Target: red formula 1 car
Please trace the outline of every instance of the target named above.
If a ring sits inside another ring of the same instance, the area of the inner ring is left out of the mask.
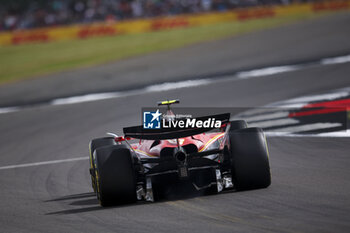
[[[229,121],[230,113],[204,117],[204,119],[216,119],[221,121],[221,128],[214,133],[206,128],[195,128],[181,130],[177,129],[145,129],[141,126],[123,128],[124,136],[111,135],[113,137],[98,138],[91,141],[89,146],[90,152],[90,171],[93,188],[101,205],[105,206],[135,202],[139,200],[153,201],[161,199],[183,187],[212,194],[220,192],[225,189],[248,190],[268,187],[271,183],[268,150],[265,136],[261,128],[247,128],[246,122],[242,120],[234,121]],[[179,101],[163,101],[158,105],[167,105],[170,112],[170,105]],[[132,143],[133,139],[137,142]]]

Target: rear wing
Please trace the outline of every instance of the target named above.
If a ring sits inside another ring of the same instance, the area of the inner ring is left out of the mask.
[[[136,126],[123,128],[123,130],[125,137],[136,138],[136,139],[155,140],[173,139],[186,137],[203,133],[211,130],[214,128],[169,128],[163,129],[165,128],[157,129],[144,129],[142,125],[140,126]],[[230,118],[230,113],[221,114],[201,117],[195,119],[204,121],[210,118],[221,121],[221,125],[224,125],[228,123]]]

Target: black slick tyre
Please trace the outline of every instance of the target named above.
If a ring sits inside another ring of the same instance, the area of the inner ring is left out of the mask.
[[[115,145],[114,146],[110,146],[98,148],[95,152],[96,162],[96,174],[97,194],[99,201],[102,206],[108,206],[120,204],[124,204],[136,202],[136,177],[131,152],[125,145]]]
[[[91,184],[93,189],[95,193],[96,191],[96,186],[95,171],[95,167],[93,155],[94,151],[98,148],[106,146],[114,145],[116,144],[113,137],[104,137],[102,138],[97,138],[92,140],[89,145],[89,156],[90,166]]]
[[[248,126],[245,120],[233,120],[235,121],[230,121],[230,132],[241,129],[247,128]]]
[[[270,171],[268,150],[265,136],[261,128],[246,128],[230,132],[229,137],[230,143],[231,165],[232,178],[236,189],[239,190],[246,190],[264,188],[268,187],[271,183],[271,176]]]

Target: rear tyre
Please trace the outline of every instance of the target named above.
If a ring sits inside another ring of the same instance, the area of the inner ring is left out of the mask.
[[[229,133],[230,141],[231,163],[232,180],[233,178],[234,185],[237,190],[246,190],[264,188],[268,187],[271,183],[271,178],[267,145],[265,136],[261,128],[247,128],[234,131]]]
[[[237,120],[233,121],[230,121],[230,132],[237,130],[246,128],[248,127],[247,124],[245,120]]]
[[[123,204],[136,202],[137,199],[136,194],[136,179],[132,156],[130,150],[124,145],[115,145],[106,147],[99,148],[95,151],[96,163],[96,184],[98,200],[102,206],[109,206],[119,204]]]
[[[94,151],[98,148],[105,146],[115,145],[116,144],[113,137],[103,137],[105,138],[100,138],[94,139],[90,142],[89,146],[90,162],[90,170],[92,189],[93,187],[94,192],[96,192],[96,187],[95,170],[95,166],[93,156]]]

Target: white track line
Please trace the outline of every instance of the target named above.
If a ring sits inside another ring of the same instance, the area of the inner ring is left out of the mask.
[[[348,128],[347,130],[339,131],[330,132],[324,133],[320,133],[319,136],[328,137],[350,137],[350,131]]]
[[[260,107],[249,110],[246,111],[238,114],[237,116],[241,118],[249,117],[254,116],[256,116],[258,114],[267,114],[272,113],[278,111],[285,110],[282,108],[278,107]],[[233,117],[232,120],[234,119]]]
[[[328,65],[339,64],[350,62],[350,55],[345,55],[347,56],[343,56],[332,58],[326,58],[321,60],[320,64],[324,65]]]
[[[194,87],[196,86],[207,85],[213,83],[213,80],[209,79],[200,79],[198,80],[189,80],[177,82],[167,82],[165,83],[152,85],[145,88],[146,93],[159,92],[177,89],[182,88]]]
[[[299,123],[299,121],[295,119],[289,118],[283,118],[285,119],[281,119],[273,120],[263,121],[251,123],[249,123],[249,127],[255,127],[266,128],[278,126],[283,126],[297,124]]]
[[[76,96],[64,98],[55,99],[51,101],[48,105],[59,105],[72,104],[95,101],[108,99],[115,98],[125,97],[127,96],[144,94],[156,92],[167,91],[181,88],[196,87],[194,86],[208,85],[216,83],[219,81],[229,81],[242,80],[246,79],[263,77],[271,75],[289,72],[304,69],[311,66],[310,64],[298,64],[296,65],[278,66],[239,72],[235,74],[222,77],[215,77],[208,79],[189,80],[185,81],[173,82],[169,82],[161,84],[152,85],[136,90],[113,92],[90,94],[80,96]],[[321,65],[327,65],[347,63],[350,62],[350,55],[331,58],[326,58],[322,59],[317,62],[313,63],[312,66]],[[17,107],[18,106],[7,108],[0,108],[0,114],[8,113],[30,108],[36,107],[39,105],[31,105],[33,106]]]
[[[285,111],[280,111],[282,112],[277,112],[269,114],[263,114],[250,117],[243,118],[248,122],[253,122],[258,121],[269,120],[281,118],[286,117],[289,115],[289,112]]]
[[[324,137],[328,138],[337,137],[350,137],[350,131],[348,130],[346,130],[341,131],[336,131],[327,133],[313,134],[307,134],[289,133],[273,132],[265,132],[265,135],[268,137]]]
[[[21,109],[18,107],[7,107],[5,108],[0,108],[0,114],[8,113],[13,112],[15,112]]]
[[[51,101],[51,105],[62,105],[80,103],[94,101],[108,99],[120,97],[120,94],[117,92],[113,93],[106,93],[90,94],[79,96],[55,99],[56,100]]]
[[[69,162],[84,160],[86,160],[88,159],[87,155],[86,157],[81,157],[66,159],[57,160],[47,161],[31,163],[22,164],[14,165],[2,166],[1,165],[0,170],[12,169],[19,168],[29,167],[45,165],[52,164],[62,163]]]
[[[276,119],[267,119],[263,121],[248,122],[249,127],[259,127],[263,128],[280,127],[276,129],[265,130],[266,135],[270,137],[342,137],[350,137],[350,130],[343,130],[330,132],[320,133],[311,133],[303,134],[303,132],[338,127],[343,125],[341,123],[337,123],[321,122],[304,125],[292,125],[300,123],[295,119],[289,118],[280,118]],[[247,120],[255,120],[257,119],[252,117],[258,117],[260,116],[255,114],[261,114],[264,116],[269,116],[269,114],[273,116],[272,111],[273,108],[281,110],[285,110],[289,108],[300,108],[306,105],[311,102],[319,102],[328,101],[340,98],[350,96],[350,87],[340,89],[336,90],[329,93],[314,95],[302,96],[297,98],[289,99],[284,101],[280,101],[267,105],[259,109],[248,110],[248,111],[239,114],[234,118],[243,118],[243,120],[247,116],[253,118]],[[336,62],[346,62],[350,56],[345,58]]]
[[[309,131],[325,129],[339,127],[343,125],[340,123],[311,123],[313,124],[309,124],[294,126],[276,129],[274,130],[269,130],[269,132],[277,132],[281,134],[297,133]]]
[[[175,82],[170,82],[159,84],[151,85],[141,89],[135,90],[116,92],[104,93],[90,94],[57,99],[51,101],[51,105],[63,105],[72,104],[102,100],[110,99],[115,98],[125,97],[150,93],[166,91],[173,90],[181,88],[187,88],[191,87],[196,86],[206,85],[211,83],[211,80],[207,79],[202,79],[200,80],[190,80]]]
[[[331,100],[339,98],[348,96],[350,92],[346,91],[342,91],[340,92],[331,93],[316,95],[306,96],[290,99],[286,101],[280,102],[275,103],[275,105],[280,106],[279,103],[290,104],[295,104],[300,103],[304,104],[310,102],[324,100]]]
[[[272,75],[282,73],[289,72],[301,69],[303,68],[300,66],[295,65],[291,65],[289,66],[281,66],[271,67],[259,69],[248,71],[239,72],[237,75],[237,78],[240,79],[247,79],[257,77]]]

